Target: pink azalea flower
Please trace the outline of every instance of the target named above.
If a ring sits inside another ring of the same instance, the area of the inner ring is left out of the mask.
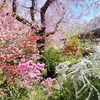
[[[31,65],[27,65],[27,68],[33,68],[35,66]]]
[[[44,71],[46,69],[42,68],[40,68],[39,67],[40,71]]]
[[[27,66],[24,64],[19,64],[18,66],[18,70],[22,73],[20,74],[24,74],[25,71],[27,71]]]
[[[33,63],[32,59],[31,61],[30,59],[29,61],[25,63],[28,65],[32,65]]]
[[[33,63],[32,66],[37,67],[37,64]]]
[[[37,75],[32,71],[30,71],[28,75],[30,78],[35,78]]]
[[[57,79],[53,78],[53,79],[50,77],[49,76],[46,80],[41,83],[41,84],[45,85],[49,85]]]
[[[30,38],[30,41],[36,41],[40,39],[42,37],[40,36],[34,36]]]
[[[48,92],[49,96],[51,93],[49,90]]]
[[[35,73],[37,76],[42,74],[40,72],[39,70],[38,70],[36,70]]]
[[[45,64],[43,64],[37,63],[37,66],[36,66],[40,71],[44,71],[44,68]]]
[[[26,61],[23,57],[21,60],[22,64],[23,63]]]
[[[44,67],[45,66],[44,62],[43,64],[37,63],[37,66]]]

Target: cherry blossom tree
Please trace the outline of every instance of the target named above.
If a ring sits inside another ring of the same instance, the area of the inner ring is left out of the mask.
[[[1,43],[4,43],[3,46],[5,43],[6,40],[6,43],[12,42],[7,40],[13,39],[15,41],[14,44],[20,44],[20,40],[23,38],[24,38],[27,40],[31,37],[27,37],[30,36],[37,36],[38,38],[38,39],[35,38],[37,44],[36,47],[37,47],[39,51],[39,55],[42,55],[42,50],[45,46],[45,40],[47,36],[48,38],[51,34],[58,33],[56,32],[61,33],[63,29],[64,30],[66,31],[66,30],[70,29],[72,30],[75,24],[76,25],[78,23],[82,23],[85,21],[81,21],[79,20],[83,18],[83,16],[88,16],[89,13],[91,13],[91,7],[93,7],[92,10],[98,8],[100,4],[99,0],[90,0],[92,1],[86,0],[46,0],[4,0],[0,1],[0,38],[1,36],[0,41],[2,41]],[[16,37],[20,35],[20,39],[16,38]],[[25,34],[29,33],[29,35],[25,35]],[[32,42],[34,38],[31,38]],[[32,32],[29,32],[29,28],[30,30]],[[24,35],[25,36],[21,35],[23,33]],[[76,13],[76,9],[78,10]],[[40,36],[42,38],[39,38]],[[3,40],[2,39],[3,37]],[[34,46],[34,43],[33,44]]]

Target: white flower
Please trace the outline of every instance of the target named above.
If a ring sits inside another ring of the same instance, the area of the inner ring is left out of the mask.
[[[67,70],[69,65],[71,64],[70,61],[66,61],[68,62],[61,63],[57,66],[56,67],[56,73],[65,74],[66,70]]]
[[[99,94],[99,92],[97,88],[91,84],[90,79],[87,79],[91,76],[95,77],[94,78],[98,77],[100,80],[100,72],[98,72],[96,71],[99,66],[100,68],[100,46],[99,46],[94,48],[95,50],[95,52],[90,56],[94,57],[90,60],[89,60],[85,58],[84,58],[80,61],[77,62],[79,63],[75,63],[73,64],[69,61],[62,63],[61,63],[57,66],[56,67],[56,73],[59,74],[60,74],[60,79],[59,77],[60,81],[64,82],[62,81],[64,80],[62,79],[67,80],[70,78],[74,84],[74,88],[76,93],[76,98],[80,98],[85,92],[88,89],[92,90],[91,91],[90,90],[86,99],[87,100],[89,100],[91,95],[92,95],[93,90],[94,91],[98,94]],[[78,83],[79,83],[83,85],[81,88]],[[100,98],[98,95],[98,99]]]

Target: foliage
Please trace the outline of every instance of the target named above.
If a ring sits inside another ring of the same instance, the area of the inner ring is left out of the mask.
[[[60,89],[57,90],[59,91],[54,91],[48,98],[48,100],[71,100],[75,100],[75,92],[73,87],[72,80],[71,82],[69,78],[68,82],[64,81],[63,82],[63,83],[60,88]],[[51,98],[52,98],[53,99],[51,99]]]
[[[46,100],[46,99],[48,96],[48,94],[43,91],[44,87],[39,84],[35,85],[33,85],[29,90],[29,99],[27,100]]]
[[[22,87],[29,87],[27,86],[31,87],[32,85],[40,83],[41,80],[43,79],[42,74],[42,73],[45,69],[44,68],[45,64],[36,63],[38,64],[35,63],[31,60],[28,61],[22,60],[23,61],[19,63],[18,68],[19,72],[21,76],[21,80],[20,78],[21,83],[20,83]]]
[[[68,36],[68,38],[65,48],[63,50],[64,55],[66,55],[67,56],[66,61],[68,60],[72,62],[74,62],[75,61],[83,58],[84,55],[85,57],[85,53],[89,53],[92,52],[92,49],[87,49],[86,46],[89,45],[93,44],[94,43],[86,39],[80,39],[80,34],[77,34],[73,36]]]
[[[50,49],[44,52],[44,56],[46,63],[47,70],[47,74],[50,73],[53,74],[49,76],[47,75],[48,77],[55,77],[55,66],[57,66],[60,62],[64,62],[65,60],[65,58],[62,54],[61,50],[56,50],[52,47],[50,48],[48,48]]]
[[[51,95],[53,91],[57,90],[57,85],[56,87],[57,82],[56,78],[54,78],[48,77],[47,79],[41,82],[41,83],[44,87],[44,92],[50,95],[50,93]]]
[[[100,46],[95,45],[97,46],[89,46],[89,48],[93,48],[94,49],[94,53],[90,56],[92,57],[88,59],[84,58],[83,59],[78,61],[79,62],[74,62],[73,64],[69,61],[62,63],[61,63],[57,66],[56,67],[56,73],[60,74],[60,77],[59,75],[58,80],[59,80],[63,79],[62,80],[60,91],[60,95],[58,95],[58,99],[56,100],[60,100],[63,96],[63,100],[69,100],[69,97],[72,100],[72,99],[75,100],[75,98],[79,100],[100,100],[100,89],[99,85],[100,79],[100,62],[99,64],[100,60]],[[62,91],[63,89],[63,93]],[[66,96],[65,94],[66,92]]]
[[[6,41],[2,36],[2,40],[4,40],[0,42],[0,46],[1,44],[0,48],[1,48],[0,52],[2,55],[1,54],[0,59],[2,60],[2,64],[4,61],[4,63],[12,61],[14,66],[14,63],[16,66],[17,62],[17,59],[20,60],[20,58],[25,57],[23,58],[30,59],[34,59],[34,61],[37,59],[35,55],[39,56],[38,55],[38,53],[39,53],[37,49],[36,40],[37,40],[41,37],[39,36],[29,36],[26,34],[27,35],[23,34],[21,35],[19,35],[13,38],[14,37],[10,37],[13,39],[9,40],[5,35],[6,39]]]
[[[22,98],[26,98],[24,99],[28,100],[28,90],[25,88],[20,87],[20,84],[18,84],[19,78],[18,80],[18,76],[17,78],[16,75],[12,73],[13,74],[9,73],[11,71],[7,71],[3,72],[3,70],[1,70],[0,77],[1,78],[0,85],[0,99],[5,100],[20,100],[18,99],[25,100]]]
[[[38,57],[39,52],[37,48],[37,46],[36,41],[41,38],[38,34],[38,36],[31,36],[34,35],[35,31],[35,29],[32,29],[24,25],[19,24],[16,20],[16,15],[13,13],[9,11],[10,8],[8,7],[10,5],[6,5],[8,6],[5,6],[1,9],[0,10],[0,63],[4,64],[6,63],[10,65],[14,65],[18,64],[18,60],[19,61],[21,57],[23,57],[30,60],[30,59],[34,60],[38,59],[39,55]],[[12,62],[13,64],[9,63]],[[8,9],[8,13],[7,10],[7,8]]]
[[[3,66],[3,67],[0,71],[0,79],[1,77],[0,86],[0,99],[9,100],[25,100],[23,99],[28,100],[30,97],[30,99],[35,100],[37,97],[37,100],[46,100],[47,97],[52,90],[53,85],[51,85],[55,79],[48,78],[47,80],[44,80],[42,76],[42,72],[45,70],[44,67],[45,64],[35,63],[31,60],[27,61],[25,59],[21,59],[21,60],[17,66]]]
[[[66,46],[61,50],[61,49],[56,50],[52,47],[48,49],[48,50],[44,52],[44,57],[46,62],[47,70],[47,77],[48,75],[48,73],[51,73],[52,75],[49,74],[51,78],[52,77],[55,77],[55,66],[57,66],[60,62],[64,62],[64,61],[68,60],[72,62],[73,62],[80,59],[80,60],[84,57],[82,56],[86,56],[90,53],[94,51],[93,50],[85,47],[87,46],[85,45],[93,44],[93,43],[85,39],[81,40],[80,41],[80,36],[81,35],[77,34],[73,36],[68,36],[68,38],[66,42]],[[84,54],[87,53],[87,55]]]
[[[44,100],[47,96],[49,88],[50,87],[45,86],[45,84],[41,84],[42,80],[45,81],[42,76],[42,72],[45,70],[44,67],[45,64],[41,64],[36,62],[37,57],[39,53],[36,42],[38,40],[41,38],[38,34],[38,36],[33,36],[35,31],[34,29],[31,29],[23,25],[18,24],[15,19],[16,19],[16,16],[12,13],[7,13],[6,10],[7,12],[6,8],[2,8],[4,9],[0,9],[0,99],[5,100],[24,100],[35,99],[38,97],[39,100],[43,99]],[[33,91],[36,94],[30,97],[28,96],[30,96]],[[43,88],[46,88],[46,91],[44,91],[45,89]],[[42,90],[41,88],[42,86]],[[32,91],[31,89],[32,87]]]
[[[34,9],[36,12],[40,13],[41,19],[41,28],[38,33],[35,29],[32,29],[37,27],[38,23],[36,22],[37,24],[29,22],[25,19],[21,19],[16,11],[14,13],[12,10],[14,6],[15,8],[20,5],[16,3],[14,5],[15,0],[13,0],[13,3],[10,1],[5,2],[5,0],[1,2],[0,3],[4,2],[0,7],[0,99],[3,100],[58,100],[72,100],[78,99],[83,100],[87,98],[87,100],[89,99],[93,99],[97,100],[99,97],[98,95],[100,91],[100,84],[99,86],[100,80],[100,67],[100,56],[99,58],[100,52],[100,47],[96,45],[85,48],[85,47],[88,43],[90,46],[90,42],[80,41],[79,36],[77,39],[77,35],[69,38],[66,44],[66,47],[62,50],[56,50],[52,48],[51,48],[47,51],[44,52],[44,57],[46,61],[46,68],[44,63],[41,63],[37,62],[37,56],[40,57],[39,54],[38,48],[44,45],[45,44],[38,44],[37,46],[37,40],[41,39],[41,35],[42,36],[44,40],[46,36],[48,37],[49,35],[42,35],[47,31],[47,27],[52,29],[45,24],[49,21],[47,17],[46,18],[44,17],[51,14],[46,13],[51,10],[49,9],[48,11],[49,5],[51,8],[55,5],[55,9],[57,8],[58,10],[58,3],[59,5],[59,9],[56,15],[61,15],[58,19],[58,16],[56,21],[55,17],[53,21],[55,20],[54,31],[58,30],[59,26],[58,24],[63,20],[66,11],[65,8],[66,10],[64,3],[66,3],[62,1],[62,5],[59,1],[55,2],[54,1],[56,0],[51,1],[49,0],[45,1],[44,5],[40,5],[41,12],[39,12],[39,10]],[[88,53],[93,56],[87,56],[84,60],[82,56],[83,52],[88,52]],[[17,22],[18,18],[23,24],[30,24],[30,28],[23,25],[22,24]],[[51,78],[56,76],[57,73],[58,75],[58,80],[55,78]],[[29,7],[30,11],[32,11],[33,7]],[[36,5],[36,3],[32,3],[32,6]],[[45,78],[43,74],[46,74],[47,71],[47,74]],[[57,72],[55,75],[55,67]],[[43,10],[46,6],[46,11]],[[64,61],[69,60],[68,63]],[[53,31],[49,34],[54,33]],[[46,22],[43,22],[43,18],[44,20]],[[43,17],[43,13],[44,11],[44,16]],[[61,11],[63,12],[59,12],[59,10]],[[35,14],[37,13],[33,13],[33,15]],[[11,5],[9,4],[12,3]],[[24,8],[23,4],[22,5]]]

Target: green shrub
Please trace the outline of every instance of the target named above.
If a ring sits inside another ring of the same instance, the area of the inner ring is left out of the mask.
[[[20,87],[20,84],[18,82],[20,81],[16,78],[13,80],[12,81],[10,80],[8,84],[7,79],[8,79],[5,73],[8,73],[3,71],[5,70],[0,69],[0,100],[25,100],[23,99],[28,100],[28,90],[25,88]],[[10,77],[9,79],[11,79]],[[11,75],[10,76],[11,78]]]
[[[91,57],[85,58],[82,59],[72,63],[73,62],[67,61],[63,63],[61,63],[57,66],[56,67],[56,72],[58,75],[59,84],[60,88],[57,92],[53,94],[54,99],[57,100],[62,100],[60,99],[65,100],[100,100],[100,46],[96,45],[92,46],[89,46],[89,47],[94,49],[94,51],[91,55]]]
[[[10,85],[6,84],[6,81],[4,84],[0,85],[0,91],[1,89],[0,94],[1,99],[0,97],[0,99],[3,100],[25,100],[23,99],[28,100],[28,92],[26,88],[17,87],[17,84]]]
[[[46,62],[47,72],[47,76],[50,77],[55,77],[56,76],[55,73],[55,66],[57,66],[60,62],[64,62],[66,57],[62,55],[62,54],[61,50],[55,50],[52,46],[49,50],[44,52],[44,57]]]
[[[52,47],[48,49],[48,50],[44,52],[44,57],[46,62],[47,72],[47,76],[49,77],[53,77],[57,76],[55,74],[55,66],[56,66],[60,63],[68,60],[72,62],[73,62],[77,60],[82,59],[84,51],[85,52],[89,53],[93,50],[89,49],[86,49],[85,46],[89,44],[92,44],[92,42],[87,41],[89,40],[84,39],[84,42],[82,39],[80,42],[79,34],[76,35],[68,37],[68,40],[66,42],[66,46],[61,50],[62,49],[56,50]],[[46,76],[46,73],[45,74]]]

